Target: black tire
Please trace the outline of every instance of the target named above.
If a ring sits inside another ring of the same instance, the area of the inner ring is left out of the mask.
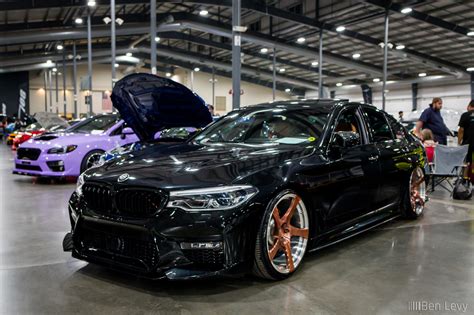
[[[272,280],[282,280],[287,278],[296,271],[301,264],[307,249],[310,232],[310,223],[308,213],[303,201],[299,195],[291,190],[284,190],[269,202],[261,222],[257,235],[253,268],[252,273],[261,278]],[[278,223],[275,218],[274,210],[278,215]]]
[[[81,163],[81,165],[80,172],[82,173],[86,170],[92,166],[90,165],[88,165],[90,161],[90,159],[101,155],[105,152],[101,150],[93,150],[91,151],[85,155]]]
[[[408,178],[406,185],[403,189],[403,194],[401,208],[401,213],[404,218],[413,220],[417,219],[423,215],[425,202],[426,202],[426,178],[423,169],[417,166],[413,169]]]

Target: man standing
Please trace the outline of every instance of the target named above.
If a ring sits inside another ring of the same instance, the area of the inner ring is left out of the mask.
[[[442,99],[438,97],[434,97],[432,101],[428,108],[423,111],[416,125],[415,134],[422,140],[421,129],[430,129],[434,136],[434,140],[440,144],[447,145],[447,135],[449,131],[445,124],[440,112],[442,105]]]
[[[403,118],[404,112],[402,111],[400,111],[398,112],[399,116],[398,120],[400,123],[403,122]]]
[[[471,100],[467,108],[467,112],[462,114],[458,125],[459,126],[458,133],[458,145],[469,145],[468,154],[466,160],[470,166],[472,164],[472,160],[474,145],[474,100]]]

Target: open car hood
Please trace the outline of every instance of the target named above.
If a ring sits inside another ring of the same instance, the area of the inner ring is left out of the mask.
[[[212,122],[212,118],[208,110],[204,101],[196,94],[184,86],[169,79],[150,74],[139,73],[129,75],[120,80],[115,85],[111,97],[114,106],[120,113],[122,118],[135,132],[141,140],[152,140],[157,132],[166,128],[179,127],[190,127],[201,128]]]
[[[65,120],[57,115],[57,114],[49,112],[37,112],[33,116],[40,125],[44,128],[49,130],[50,128],[55,126],[59,126],[63,127],[62,129],[69,127],[69,125],[66,120]]]

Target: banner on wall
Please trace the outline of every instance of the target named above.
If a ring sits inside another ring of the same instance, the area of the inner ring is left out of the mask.
[[[112,109],[112,102],[110,97],[110,93],[107,91],[103,91],[102,94],[102,110],[105,111],[111,111]]]
[[[362,84],[361,86],[364,102],[368,104],[372,104],[372,91],[371,87],[366,84]]]

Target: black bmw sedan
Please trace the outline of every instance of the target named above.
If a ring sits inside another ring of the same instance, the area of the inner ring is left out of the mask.
[[[164,144],[152,139],[156,131],[173,125],[173,108],[179,107],[181,116],[192,116],[183,119],[205,117],[200,99],[184,87],[168,79],[142,74],[126,77],[116,84],[112,98],[121,115],[143,141],[140,150],[128,153],[82,174],[68,205],[72,228],[63,241],[64,249],[71,250],[74,257],[152,278],[186,279],[252,271],[255,275],[272,280],[284,279],[296,271],[307,253],[326,246],[398,217],[416,219],[423,213],[425,198],[424,164],[425,156],[422,145],[388,114],[369,105],[341,100],[307,100],[276,102],[246,107],[232,112],[209,126],[185,143]]]

